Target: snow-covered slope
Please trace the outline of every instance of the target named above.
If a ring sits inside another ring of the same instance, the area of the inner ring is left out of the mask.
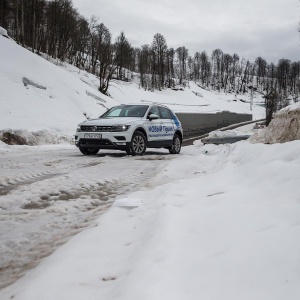
[[[233,112],[252,113],[255,120],[264,117],[264,109],[258,105],[254,105],[253,112],[250,111],[249,96],[241,95],[225,94],[204,90],[192,82],[185,89],[176,91],[171,89],[151,92],[139,88],[138,75],[134,74],[133,82],[112,81],[109,90],[110,98],[98,92],[98,80],[95,76],[66,63],[60,64],[53,59],[47,60],[23,48],[14,42],[0,35],[0,104],[1,110],[0,131],[11,130],[29,139],[32,132],[42,131],[35,138],[50,135],[71,137],[78,123],[84,120],[86,115],[90,117],[96,117],[100,115],[108,108],[121,103],[149,101],[163,103],[169,106],[177,112],[191,111],[196,112],[213,112],[225,110]],[[253,102],[261,102],[259,95]],[[47,142],[45,138],[42,142]]]
[[[259,119],[264,117],[264,108],[259,105],[254,105],[253,111],[250,110],[250,100],[248,95],[242,95],[226,94],[213,91],[209,91],[202,88],[192,81],[189,82],[189,86],[176,90],[168,89],[161,91],[157,90],[153,92],[147,91],[139,87],[137,80],[129,83],[112,82],[109,91],[113,98],[121,102],[125,99],[131,99],[131,101],[138,101],[142,100],[162,103],[168,106],[176,112],[210,112],[227,111],[252,114],[254,119]],[[262,98],[257,94],[253,101],[256,104],[262,103]]]
[[[34,131],[45,130],[49,130],[58,134],[67,135],[71,136],[75,129],[77,124],[85,118],[84,113],[90,116],[98,116],[106,110],[104,106],[111,107],[115,102],[68,73],[53,64],[23,48],[12,41],[0,36],[0,103],[1,107],[0,130],[11,129]]]

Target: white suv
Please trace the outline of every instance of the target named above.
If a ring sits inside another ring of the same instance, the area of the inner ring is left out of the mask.
[[[183,136],[181,124],[175,114],[167,107],[160,105],[130,104],[132,105],[122,105],[113,107],[97,119],[89,120],[79,124],[75,136],[75,144],[84,155],[98,154],[99,149],[112,149],[123,150],[132,155],[143,155],[147,147],[152,148],[167,148],[171,154],[176,154],[180,153]]]

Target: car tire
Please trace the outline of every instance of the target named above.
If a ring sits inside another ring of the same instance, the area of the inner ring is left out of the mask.
[[[143,133],[142,133],[138,131],[134,133],[132,137],[130,151],[131,149],[131,154],[134,156],[141,156],[145,153],[146,149],[146,139]]]
[[[181,140],[179,136],[180,135],[175,134],[173,138],[173,142],[172,146],[169,150],[170,153],[173,154],[179,154],[181,149]]]
[[[99,149],[94,149],[84,148],[80,147],[79,149],[82,154],[87,155],[96,155],[99,151]]]

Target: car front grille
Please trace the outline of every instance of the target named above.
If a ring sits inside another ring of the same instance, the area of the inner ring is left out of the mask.
[[[79,142],[80,145],[97,145],[102,146],[109,145],[113,145],[113,144],[110,140],[104,139],[103,140],[97,139],[80,139]]]
[[[92,126],[82,125],[81,127],[81,131],[86,132],[106,132],[111,130],[112,126]]]

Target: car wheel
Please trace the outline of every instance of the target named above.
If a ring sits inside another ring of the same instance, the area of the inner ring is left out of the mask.
[[[172,154],[179,154],[181,149],[181,141],[180,137],[176,134],[175,134],[173,139],[173,143],[171,149],[169,149],[169,152]]]
[[[131,142],[131,153],[133,156],[138,155],[140,156],[144,154],[146,150],[146,139],[143,133],[139,132],[135,132],[133,135]]]
[[[99,151],[99,149],[94,149],[82,148],[80,147],[79,149],[82,154],[87,155],[96,155]]]

